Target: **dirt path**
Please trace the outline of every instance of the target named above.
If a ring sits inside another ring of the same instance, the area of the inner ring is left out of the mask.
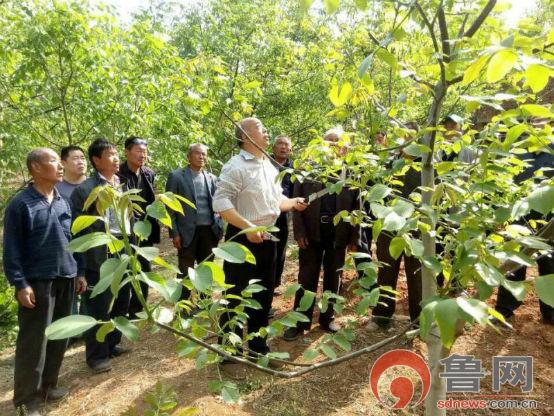
[[[84,363],[84,346],[80,345],[67,351],[59,382],[70,389],[71,395],[59,405],[48,407],[49,415],[56,416],[88,415],[107,416],[120,415],[130,410],[129,414],[141,415],[146,407],[144,399],[158,381],[177,392],[178,408],[193,406],[198,409],[197,415],[223,415],[230,416],[253,415],[261,416],[350,415],[388,415],[393,413],[379,405],[369,389],[368,370],[373,362],[383,351],[361,357],[338,366],[321,370],[298,379],[288,380],[277,379],[249,371],[247,380],[238,381],[242,396],[240,404],[228,405],[208,392],[207,382],[217,378],[217,368],[213,366],[197,371],[192,360],[178,358],[175,353],[176,338],[168,334],[143,332],[139,341],[132,345],[133,353],[115,359],[113,371],[93,376]],[[537,298],[531,295],[519,311],[514,323],[515,332],[498,334],[492,330],[474,327],[458,340],[454,351],[463,354],[472,354],[483,360],[483,367],[490,372],[492,355],[534,355],[535,383],[532,397],[540,402],[540,410],[496,411],[453,411],[448,414],[517,415],[554,415],[554,328],[540,323]],[[12,414],[13,348],[0,352],[0,416]],[[271,340],[273,350],[288,351],[293,358],[301,356],[304,349],[325,335],[316,326],[311,333],[295,342],[289,343],[282,340]],[[391,335],[369,332],[362,328],[354,346],[358,347],[372,343]],[[289,256],[284,280],[286,286],[296,281],[297,262]],[[277,296],[274,303],[279,314],[290,310],[292,300]],[[397,315],[407,315],[407,298],[403,296],[397,309]],[[410,348],[422,353],[423,345],[417,341],[412,346],[398,342],[395,347]],[[491,394],[491,381],[488,375],[482,382],[482,394]],[[502,390],[505,395],[518,391]],[[476,395],[465,395],[472,400]],[[405,284],[400,289],[404,295]],[[422,413],[419,407],[416,414]]]

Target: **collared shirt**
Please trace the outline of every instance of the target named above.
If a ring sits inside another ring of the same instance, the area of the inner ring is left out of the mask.
[[[274,224],[280,213],[280,203],[287,198],[282,193],[282,189],[277,180],[278,171],[267,158],[259,159],[245,150],[241,150],[239,154],[231,158],[223,167],[213,199],[213,209],[216,213],[235,208],[241,216],[256,225],[263,226],[270,226]]]
[[[18,290],[29,286],[29,281],[38,280],[51,280],[59,277],[72,278],[77,275],[77,264],[71,253],[65,249],[71,238],[71,210],[68,202],[54,189],[54,199],[49,203],[45,196],[40,193],[31,185],[15,196],[6,209],[4,220],[3,260],[5,273],[10,283],[15,286]]]
[[[108,221],[110,232],[112,234],[115,236],[121,236],[122,233],[117,220],[116,215],[112,207],[108,208],[106,213]],[[113,176],[113,183],[108,181],[106,177],[99,172],[98,173],[99,177],[104,181],[110,186],[117,189],[120,184],[120,178],[116,175]],[[129,231],[130,226],[127,219],[125,226]]]

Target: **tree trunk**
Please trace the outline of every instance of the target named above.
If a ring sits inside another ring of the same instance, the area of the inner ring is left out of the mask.
[[[427,338],[428,362],[431,372],[431,386],[425,401],[425,416],[446,415],[446,410],[437,408],[437,400],[445,400],[446,394],[445,382],[438,376],[441,370],[439,360],[448,356],[449,350],[442,345],[439,328],[435,326],[430,332]],[[423,144],[432,150],[424,156],[422,170],[422,185],[425,189],[422,193],[422,206],[431,207],[431,199],[434,188],[434,168],[433,164],[436,130],[425,134],[422,139]],[[447,87],[439,82],[434,89],[434,99],[428,115],[427,127],[436,127],[438,123],[443,100],[446,93]],[[437,294],[437,286],[436,279],[431,270],[422,265],[422,296],[424,300]],[[424,249],[424,256],[436,256],[436,242],[433,232],[436,226],[429,217],[422,220],[431,227],[429,233],[423,233],[422,238]]]

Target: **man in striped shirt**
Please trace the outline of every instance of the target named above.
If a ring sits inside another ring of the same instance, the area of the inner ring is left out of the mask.
[[[239,154],[230,159],[223,167],[213,201],[213,208],[228,224],[226,235],[226,241],[242,230],[258,226],[273,226],[281,212],[294,210],[303,211],[308,206],[302,198],[289,198],[283,195],[281,186],[276,180],[278,172],[266,156],[264,150],[268,145],[268,134],[261,121],[255,118],[245,118],[237,127],[235,133],[241,149]],[[242,291],[248,286],[249,279],[259,279],[265,290],[254,293],[252,298],[262,306],[258,309],[247,308],[247,317],[248,333],[255,333],[268,324],[268,317],[273,295],[276,260],[276,244],[260,231],[255,231],[237,236],[234,240],[250,249],[256,260],[256,264],[224,262],[224,268],[226,283],[234,285],[227,293],[240,296]],[[249,350],[265,355],[269,350],[264,336],[254,336],[249,342]],[[223,315],[220,325],[223,329],[233,314],[230,312]],[[240,303],[237,299],[229,299],[228,309],[232,310]],[[224,328],[228,331],[232,330],[240,336],[238,325],[234,328]]]

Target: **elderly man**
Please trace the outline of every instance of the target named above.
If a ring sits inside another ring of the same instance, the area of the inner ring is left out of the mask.
[[[65,248],[70,241],[71,211],[68,203],[55,188],[63,176],[63,167],[57,154],[49,148],[39,148],[30,152],[27,158],[27,166],[33,180],[29,186],[14,197],[6,209],[4,220],[4,269],[9,282],[15,287],[18,304],[18,320],[19,330],[16,344],[14,382],[14,404],[22,414],[39,415],[40,404],[43,400],[52,401],[60,400],[67,394],[67,390],[57,386],[60,369],[68,340],[47,341],[44,330],[53,321],[70,315],[74,292],[82,293],[86,287],[86,282],[81,273],[72,255]]]
[[[307,207],[302,198],[289,198],[283,195],[281,187],[276,181],[277,170],[263,153],[268,144],[268,134],[261,121],[255,118],[245,118],[237,127],[235,133],[241,149],[239,154],[233,157],[223,166],[214,198],[213,207],[229,224],[226,233],[226,239],[230,239],[242,230],[258,226],[273,226],[281,212],[295,210],[302,211]],[[247,309],[248,333],[255,333],[268,324],[268,316],[271,305],[274,287],[276,252],[275,242],[268,238],[266,234],[260,231],[253,231],[239,236],[233,240],[249,248],[256,260],[256,264],[246,263],[238,264],[225,261],[224,266],[226,283],[234,285],[226,293],[240,296],[242,290],[246,288],[250,279],[260,279],[260,284],[266,289],[253,294],[253,298],[262,307],[258,309]],[[262,354],[268,353],[269,349],[265,336],[256,335],[249,342],[250,350]],[[229,328],[227,324],[231,314],[223,314],[220,324],[227,331],[233,330],[240,336],[239,327]],[[236,299],[229,299],[228,309],[232,311],[239,303]]]
[[[147,206],[151,204],[155,201],[155,175],[154,171],[144,165],[147,161],[148,153],[147,148],[148,144],[146,140],[136,136],[131,136],[125,142],[125,154],[126,158],[125,162],[120,165],[118,175],[126,180],[128,189],[140,189],[140,196],[146,201],[137,203],[145,212]],[[140,242],[139,246],[151,246],[160,242],[160,228],[158,222],[151,218],[148,219],[152,226],[150,235],[146,240]],[[143,310],[143,308],[134,289],[131,293],[128,314],[131,319],[136,319],[136,314]],[[147,272],[151,271],[150,262],[140,255],[139,259],[142,271]],[[145,282],[140,282],[141,290],[145,301],[148,296],[148,286]],[[146,214],[144,213],[135,218],[138,220],[143,220]]]
[[[205,170],[208,147],[199,143],[193,143],[188,147],[187,157],[189,164],[186,168],[180,168],[173,171],[169,174],[165,190],[186,198],[195,204],[196,210],[184,204],[184,215],[171,210],[170,214],[172,222],[172,227],[169,231],[174,246],[178,251],[179,268],[182,276],[186,276],[188,269],[206,259],[212,252],[212,248],[216,247],[222,236],[222,222],[220,216],[215,214],[212,204],[216,186],[216,177]],[[187,288],[183,288],[182,298],[190,297],[190,292]]]
[[[119,170],[119,158],[116,146],[104,139],[98,138],[88,148],[89,159],[95,171],[93,175],[86,180],[73,191],[71,201],[74,219],[81,215],[99,215],[94,203],[85,211],[84,204],[90,194],[96,187],[106,185],[127,190],[126,184],[122,184],[117,174]],[[109,252],[107,246],[103,245],[89,249],[78,257],[84,258],[85,268],[85,276],[89,284],[88,290],[83,295],[86,310],[89,315],[100,321],[107,321],[115,317],[127,315],[129,305],[130,289],[128,284],[120,289],[114,301],[111,290],[106,290],[93,298],[90,297],[93,287],[99,282],[101,265],[109,258]],[[85,349],[87,365],[96,373],[111,371],[111,358],[119,356],[130,350],[119,345],[122,333],[117,329],[109,333],[101,343],[96,339],[97,326],[85,332]],[[121,237],[121,231],[113,209],[108,209],[107,220],[111,234],[117,237]],[[101,221],[97,221],[87,228],[86,232],[106,232],[105,223]]]
[[[281,294],[276,289],[281,285],[281,280],[285,262],[288,237],[288,221],[289,217],[287,212],[282,212],[279,216],[275,224],[279,231],[277,234],[278,241],[276,245],[276,259],[275,288],[275,295]],[[273,158],[279,164],[275,167],[279,169],[292,167],[290,156],[292,149],[292,144],[290,138],[285,135],[280,135],[275,138],[273,149]],[[285,174],[281,182],[283,193],[286,197],[292,197],[292,186],[290,174]]]
[[[83,149],[77,146],[72,145],[61,148],[61,160],[64,170],[63,180],[56,184],[56,188],[62,197],[63,197],[68,201],[70,201],[71,194],[75,188],[81,184],[86,179],[87,161]]]
[[[335,227],[333,220],[336,214],[345,210],[350,212],[359,209],[358,192],[344,187],[339,194],[327,194],[311,203],[306,211],[293,213],[294,235],[299,247],[299,270],[298,281],[301,287],[296,293],[294,309],[298,309],[305,290],[317,292],[320,270],[323,262],[323,290],[338,294],[340,286],[341,274],[340,270],[344,265],[347,248],[354,251],[360,242],[360,229],[341,220]],[[297,326],[286,329],[284,339],[288,341],[294,340],[305,330],[310,330],[314,307],[314,303],[303,313],[308,317],[309,322],[298,322]],[[293,195],[307,198],[312,194],[322,190],[323,186],[320,182],[304,181],[303,183],[295,182]],[[333,320],[333,308],[330,304],[326,311],[319,316],[320,328],[327,332],[333,333],[338,331],[339,327]],[[332,129],[325,134],[324,140],[336,148],[338,154],[344,154],[344,147],[337,147],[341,133]]]

